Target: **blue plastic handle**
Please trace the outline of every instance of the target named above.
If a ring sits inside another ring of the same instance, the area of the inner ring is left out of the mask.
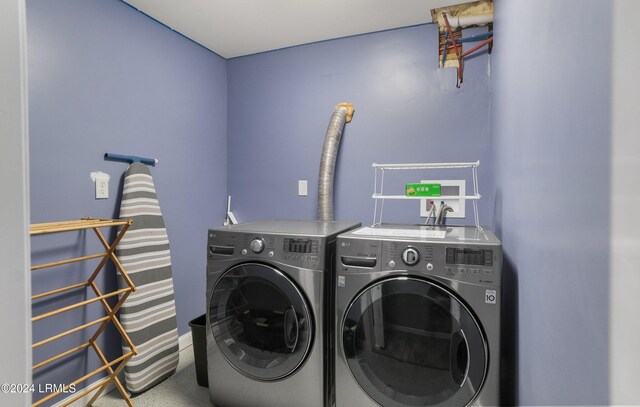
[[[149,165],[155,165],[159,161],[157,159],[141,157],[137,156],[108,153],[105,153],[104,158],[106,159],[115,160],[126,161],[130,163],[134,163],[138,162]]]

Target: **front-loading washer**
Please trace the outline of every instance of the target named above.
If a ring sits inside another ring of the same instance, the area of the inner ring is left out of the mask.
[[[329,406],[333,401],[333,316],[335,311],[331,288],[335,279],[335,242],[338,234],[360,226],[356,223],[283,220],[265,220],[210,229],[208,237],[207,286],[207,357],[210,398],[214,405],[225,407],[242,406]]]
[[[500,316],[502,250],[500,242],[490,230],[472,227],[407,225],[384,225],[353,230],[338,236],[336,312],[336,407],[380,406],[387,407],[414,406],[499,406],[500,346]]]

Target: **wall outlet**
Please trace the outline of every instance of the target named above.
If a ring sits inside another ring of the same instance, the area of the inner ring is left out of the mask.
[[[443,199],[435,196],[420,200],[420,217],[427,217],[429,213],[428,203],[433,202],[436,207],[436,215],[442,201],[453,209],[453,212],[447,212],[446,217],[449,218],[465,218],[465,204],[466,200],[464,198],[458,199]],[[465,180],[421,180],[420,183],[435,184],[441,184],[441,196],[465,196]]]
[[[98,199],[107,199],[108,197],[109,187],[108,189],[109,178],[107,177],[100,177],[100,176],[96,178],[95,183],[95,198]]]

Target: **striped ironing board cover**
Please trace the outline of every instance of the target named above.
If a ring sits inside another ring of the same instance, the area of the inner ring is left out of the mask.
[[[129,166],[125,174],[120,214],[120,218],[131,218],[133,223],[116,249],[118,258],[136,286],[136,291],[131,294],[122,306],[119,312],[120,321],[139,352],[125,365],[124,372],[127,389],[133,393],[143,392],[173,374],[178,364],[178,336],[169,244],[168,238],[150,171],[146,164],[134,163]],[[125,281],[119,277],[119,288],[127,287]]]

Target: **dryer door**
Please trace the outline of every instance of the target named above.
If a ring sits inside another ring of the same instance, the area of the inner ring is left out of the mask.
[[[410,277],[397,277],[373,284],[358,295],[348,308],[342,324],[342,341],[344,356],[353,375],[360,386],[371,398],[384,407],[399,406],[467,405],[473,401],[483,385],[488,359],[486,343],[480,327],[473,315],[451,292],[429,281]]]
[[[212,291],[209,303],[209,319],[213,335],[220,350],[228,362],[242,374],[258,380],[277,380],[293,373],[304,361],[310,350],[313,336],[313,329],[311,315],[306,301],[294,282],[276,268],[256,263],[248,263],[232,267],[221,276]]]

